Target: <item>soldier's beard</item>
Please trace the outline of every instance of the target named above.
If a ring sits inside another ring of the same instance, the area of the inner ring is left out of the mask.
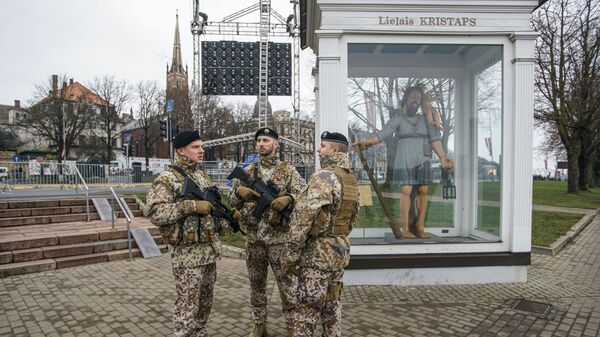
[[[264,149],[266,148],[260,149],[259,148],[259,153],[261,156],[270,157],[274,154],[275,150],[274,146],[273,148],[269,149]]]

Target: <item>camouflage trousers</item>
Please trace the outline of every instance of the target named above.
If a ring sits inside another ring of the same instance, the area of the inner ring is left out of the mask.
[[[213,263],[193,268],[174,268],[173,272],[175,277],[177,297],[175,303],[173,312],[174,336],[186,336],[202,337],[207,336],[206,326],[207,324],[212,305],[214,284],[216,280],[216,264]]]
[[[288,332],[288,336],[299,337],[313,337],[319,320],[321,320],[323,335],[327,337],[341,336],[342,314],[342,305],[340,297],[343,285],[343,270],[331,272],[326,272],[314,269],[304,268],[301,272],[298,282],[298,288],[297,292],[298,300],[298,304],[293,314],[293,323]]]
[[[252,321],[256,324],[266,324],[267,318],[267,296],[266,291],[269,264],[275,276],[281,298],[283,315],[287,325],[291,324],[292,316],[292,311],[295,306],[296,297],[294,292],[297,286],[297,277],[292,274],[287,272],[287,262],[289,261],[288,248],[287,244],[267,245],[263,242],[246,243],[246,249],[247,255],[246,262],[250,284]]]

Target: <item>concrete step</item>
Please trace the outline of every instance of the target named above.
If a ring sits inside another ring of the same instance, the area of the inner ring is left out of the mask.
[[[53,259],[48,259],[44,260],[31,261],[18,263],[12,263],[0,265],[0,278],[17,275],[46,271],[56,269],[56,261]]]
[[[81,255],[39,260],[5,264],[0,265],[0,278],[30,273],[41,272],[55,269],[59,269],[79,266],[97,263],[127,259],[129,258],[129,249],[123,249],[100,253],[94,253]],[[137,249],[132,249],[132,258],[141,257],[141,252]],[[158,247],[163,254],[169,249],[163,244]]]
[[[65,214],[49,215],[29,216],[5,218],[0,218],[0,227],[10,227],[32,225],[55,223],[61,223],[82,221],[86,221],[86,213],[78,213],[74,214]],[[93,207],[90,210],[90,220],[99,220],[100,218]],[[138,209],[136,210],[132,210],[132,212],[135,217],[139,217],[143,216],[143,211]],[[114,213],[116,213],[117,218],[124,218],[123,214],[120,210]]]
[[[54,223],[74,222],[79,221],[86,221],[86,213],[80,213],[78,214],[65,214],[53,215],[33,216],[25,217],[3,218],[0,219],[0,227],[9,227],[31,225]],[[90,212],[90,220],[99,220],[99,215],[94,212]]]
[[[124,249],[128,249],[127,230],[121,230],[119,231],[110,231],[112,237],[119,237],[115,239],[101,240],[101,233],[75,234],[58,234],[58,245],[55,241],[46,241],[51,245],[38,247],[12,250],[0,252],[0,264],[16,263],[47,259],[107,252]],[[159,245],[164,243],[163,237],[151,228],[151,233],[154,232],[153,239]],[[27,247],[41,245],[43,241],[38,239],[22,246]],[[137,249],[137,245],[132,237],[132,247]]]
[[[108,228],[100,230],[96,229],[76,230],[65,232],[59,232],[36,235],[31,235],[8,238],[0,238],[0,252],[14,251],[19,250],[61,245],[66,245],[118,239],[127,239],[127,230],[122,227],[114,229]],[[147,227],[152,236],[156,238],[160,236],[160,232],[158,227]],[[0,255],[0,261],[6,260],[5,255]]]
[[[6,209],[0,210],[0,219],[4,218],[25,217],[33,216],[50,215],[58,215],[69,214],[86,213],[86,208],[85,204],[80,206],[51,207],[39,208],[22,208]],[[90,212],[96,212],[92,204],[90,207]]]
[[[32,200],[24,201],[20,200],[8,201],[1,202],[5,205],[3,206],[0,205],[0,209],[12,209],[35,208],[46,208],[50,207],[73,206],[85,206],[87,200],[83,199],[56,199],[54,200]],[[90,200],[89,204],[92,205],[91,200]]]
[[[93,254],[94,246],[92,242],[87,242],[89,243],[84,243],[68,245],[61,245],[45,247],[41,248],[44,258],[48,259],[51,258],[56,258],[79,255]],[[15,256],[15,252],[13,252],[13,256]]]
[[[76,199],[58,199],[46,200],[42,199],[36,200],[16,200],[0,201],[0,210],[16,209],[37,208],[51,208],[71,206],[86,206],[86,199],[82,198]],[[125,197],[127,204],[137,209],[139,207],[134,197]],[[93,207],[93,204],[90,198],[89,205]],[[110,203],[110,198],[108,198],[108,199]]]

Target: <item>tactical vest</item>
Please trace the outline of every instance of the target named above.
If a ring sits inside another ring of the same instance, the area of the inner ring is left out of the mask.
[[[176,226],[172,226],[173,233],[168,233],[171,235],[165,235],[169,244],[176,246],[181,244],[189,246],[198,243],[212,243],[215,239],[216,232],[213,228],[205,226],[200,218],[197,214],[193,214],[178,222]],[[177,177],[181,184],[185,179],[184,173],[180,172],[179,169],[173,166],[169,165],[167,169]],[[186,197],[178,195],[175,199],[176,202],[188,199]],[[204,172],[200,172],[204,177],[208,178]],[[197,185],[197,181],[190,176],[191,180],[192,178]]]
[[[341,197],[341,202],[329,233],[332,236],[344,236],[349,234],[351,230],[351,222],[356,215],[355,213],[358,205],[359,197],[357,180],[352,170],[336,166],[331,170],[337,177],[340,181],[342,186]]]
[[[273,179],[278,173],[282,175],[287,178],[286,173],[287,168],[286,163],[282,161],[278,164],[273,173],[273,175],[270,180],[273,181]],[[254,163],[250,164],[248,169],[252,172],[252,175],[253,179],[262,179],[258,177],[258,165],[257,163]],[[263,179],[265,183],[268,182]],[[285,193],[282,194],[285,195]],[[284,192],[286,191],[281,191]]]

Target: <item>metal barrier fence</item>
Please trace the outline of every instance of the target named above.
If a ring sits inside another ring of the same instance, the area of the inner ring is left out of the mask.
[[[227,180],[227,176],[232,172],[235,167],[235,162],[234,165],[229,165],[230,162],[205,162],[202,166],[205,172],[211,179],[215,184],[220,185],[229,185],[229,181]],[[312,173],[314,173],[315,169],[314,165],[312,166],[308,166],[294,165],[296,169],[305,180],[309,180],[308,179]]]
[[[27,162],[18,162],[0,161],[0,186],[4,185],[6,190],[7,187],[27,185],[31,186],[54,185],[65,187],[74,186],[78,190],[83,181],[88,185],[102,185],[123,186],[140,183],[150,183],[159,175],[150,171],[143,171],[139,168],[129,169],[118,168],[107,164],[83,164],[72,162],[59,163],[50,161],[44,162],[31,161]],[[228,184],[227,177],[238,163],[227,161],[216,162],[211,161],[202,163],[203,169],[215,184]],[[314,171],[314,166],[295,166],[302,177],[307,180]]]
[[[71,162],[62,163],[52,162],[39,162],[35,161],[23,162],[5,162],[0,161],[0,183],[6,186],[23,185],[60,185],[61,187],[71,185],[77,186],[83,179],[88,185],[100,184],[115,185],[124,185],[136,183],[152,182],[157,175],[150,171],[146,172],[140,170],[126,169],[120,169],[110,165],[94,164],[83,164]],[[81,174],[81,179],[78,178],[77,170]]]

